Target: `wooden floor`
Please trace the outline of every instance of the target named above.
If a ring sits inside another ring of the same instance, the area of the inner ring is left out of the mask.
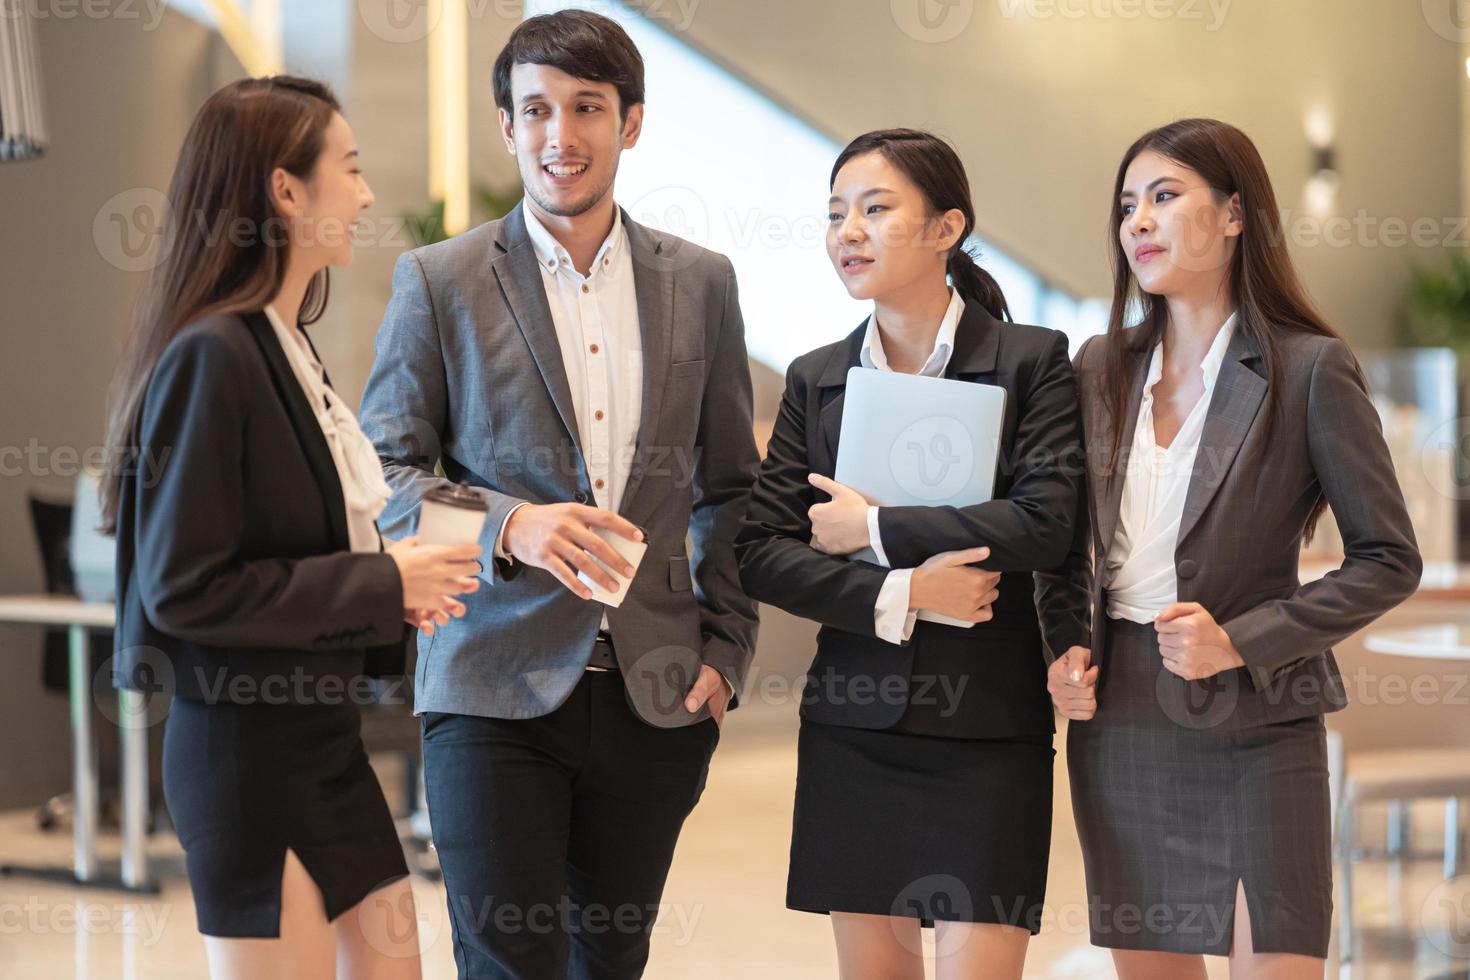
[[[790,706],[752,705],[730,715],[702,802],[686,825],[665,894],[665,907],[656,926],[648,977],[671,980],[730,978],[769,980],[806,980],[837,975],[827,918],[785,910],[783,903],[795,766],[795,718]],[[19,877],[0,878],[0,978],[162,980],[205,977],[205,960],[178,848],[170,834],[158,834],[150,845],[164,894],[148,901],[133,901],[119,893],[54,886]],[[1461,931],[1470,923],[1470,889],[1464,876],[1446,887],[1436,864],[1428,860],[1405,868],[1394,888],[1384,866],[1369,864],[1360,871],[1359,919],[1368,925],[1371,959],[1351,974],[1357,980],[1411,980],[1467,969],[1444,956],[1450,946],[1441,926],[1457,913]],[[1087,980],[1113,976],[1108,955],[1088,944],[1081,860],[1067,792],[1064,753],[1058,753],[1055,822],[1045,927],[1030,947],[1026,976],[1051,980]],[[0,861],[67,862],[70,834],[37,832],[31,811],[0,813]],[[454,969],[442,887],[416,879],[425,977],[453,977]],[[117,855],[116,834],[103,837],[104,856]],[[1211,978],[1228,976],[1225,960],[1210,962]]]

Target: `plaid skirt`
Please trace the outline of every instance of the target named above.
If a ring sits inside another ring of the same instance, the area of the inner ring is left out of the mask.
[[[1208,724],[1208,712],[1196,718],[1182,718],[1169,698],[1156,696],[1163,667],[1153,626],[1112,619],[1108,626],[1098,713],[1089,721],[1069,724],[1067,750],[1074,813],[1083,849],[1092,943],[1106,948],[1228,955],[1232,942],[1237,883],[1244,886],[1254,950],[1327,957],[1332,911],[1331,825],[1325,728],[1321,715],[1229,731]],[[1110,717],[1107,704],[1126,704],[1129,710]]]

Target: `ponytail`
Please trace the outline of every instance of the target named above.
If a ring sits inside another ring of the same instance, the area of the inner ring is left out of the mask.
[[[947,264],[947,270],[953,287],[965,301],[978,303],[996,320],[1013,320],[1001,288],[993,276],[977,264],[974,257],[960,244],[950,255]]]

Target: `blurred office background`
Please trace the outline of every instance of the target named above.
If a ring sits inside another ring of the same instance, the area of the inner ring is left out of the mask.
[[[1339,810],[1354,826],[1337,878],[1352,866],[1351,903],[1341,894],[1333,970],[1346,958],[1352,978],[1463,976],[1470,958],[1470,893],[1460,800],[1470,791],[1470,575],[1465,571],[1470,454],[1461,416],[1470,357],[1470,13],[1453,0],[606,0],[585,4],[624,23],[647,60],[647,117],[641,145],[624,156],[616,196],[633,216],[731,255],[738,273],[763,440],[790,360],[851,330],[866,312],[843,292],[822,248],[827,175],[838,148],[862,130],[901,125],[932,129],[955,143],[972,178],[982,262],[1000,279],[1018,319],[1064,329],[1076,344],[1105,327],[1109,196],[1118,159],[1137,134],[1176,117],[1209,114],[1239,125],[1256,141],[1274,178],[1292,254],[1314,298],[1359,351],[1373,385],[1428,565],[1421,595],[1337,651],[1357,705],[1331,718]],[[88,536],[86,467],[99,459],[107,387],[133,301],[146,274],[174,157],[190,119],[208,93],[233,77],[284,70],[326,79],[341,96],[377,200],[351,268],[334,271],[331,307],[311,333],[340,391],[357,402],[398,253],[503,213],[519,196],[517,172],[501,141],[488,77],[492,60],[520,18],[565,4],[540,0],[0,0],[0,597],[50,592],[106,600],[106,545]],[[157,723],[132,740],[118,738],[119,708],[103,678],[110,643],[96,603],[36,609],[19,599],[0,610],[0,863],[57,864],[94,882],[0,875],[0,977],[198,977],[205,969],[181,862],[157,788]],[[658,977],[835,976],[827,920],[782,908],[794,768],[795,686],[812,652],[813,628],[767,608],[746,707],[730,717],[705,796],[680,843],[648,975]],[[427,977],[453,972],[448,930],[415,793],[416,727],[396,691],[369,711],[370,746],[415,857]],[[1107,954],[1088,946],[1080,861],[1060,750],[1049,921],[1033,945],[1028,977],[1111,977]],[[1304,577],[1335,567],[1339,544],[1329,526],[1303,560]],[[121,831],[129,791],[149,833]],[[96,812],[97,838],[79,842],[75,824]]]

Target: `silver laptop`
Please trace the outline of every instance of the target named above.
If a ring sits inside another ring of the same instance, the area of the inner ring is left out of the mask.
[[[970,506],[992,499],[1006,404],[1006,390],[999,386],[853,367],[848,371],[835,480],[860,492],[872,504],[879,506]],[[921,610],[918,618],[958,626],[974,625]],[[871,548],[852,554],[854,560],[878,561]]]

